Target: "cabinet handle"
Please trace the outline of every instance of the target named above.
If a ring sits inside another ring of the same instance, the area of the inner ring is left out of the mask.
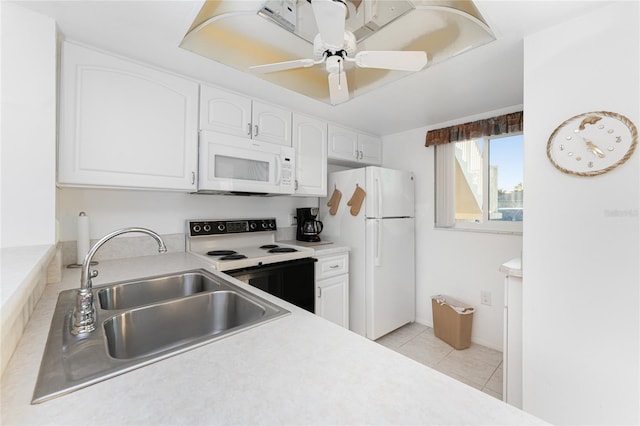
[[[321,298],[322,296],[322,289],[321,287],[317,287],[317,298]]]
[[[299,186],[298,180],[296,178],[294,188],[296,190],[298,190]]]
[[[251,136],[251,123],[249,123],[247,124],[248,128],[247,135],[250,136]]]
[[[191,184],[194,185],[195,183],[195,173],[193,170],[191,173],[192,175]]]
[[[360,159],[363,159],[363,151],[359,151],[360,153]]]
[[[254,125],[255,132],[254,133],[254,137],[257,137],[259,132],[259,127],[258,125]]]
[[[334,269],[339,268],[339,265],[337,264],[336,265],[332,265],[328,267],[331,269]]]

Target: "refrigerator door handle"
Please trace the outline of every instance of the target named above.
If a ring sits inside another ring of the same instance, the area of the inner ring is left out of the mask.
[[[377,267],[381,266],[381,258],[382,236],[382,225],[380,220],[375,220],[375,248],[374,265]]]
[[[379,177],[376,177],[374,183],[375,181],[375,187],[377,202],[377,212],[376,217],[378,218],[382,217],[382,203],[383,205],[381,186]]]

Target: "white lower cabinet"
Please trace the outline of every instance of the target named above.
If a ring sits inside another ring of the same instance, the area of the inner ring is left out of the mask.
[[[163,189],[193,192],[196,188],[198,133],[198,84],[194,81],[122,58],[71,43],[65,42],[62,51],[60,102],[60,127],[58,149],[58,181],[59,185]]]
[[[349,276],[348,271],[349,259],[348,248],[330,249],[327,254],[323,254],[323,250],[316,249],[316,257],[318,260],[315,266],[316,293],[315,306],[315,313],[320,316],[336,324],[348,329],[349,327]]]

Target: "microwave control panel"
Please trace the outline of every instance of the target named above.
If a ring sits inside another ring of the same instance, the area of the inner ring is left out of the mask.
[[[287,157],[285,157],[282,165],[281,186],[293,186],[293,165],[291,159]]]

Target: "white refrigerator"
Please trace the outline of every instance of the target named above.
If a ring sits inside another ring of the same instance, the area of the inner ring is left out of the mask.
[[[349,256],[349,317],[351,330],[370,339],[374,340],[408,323],[415,321],[415,259],[414,206],[414,174],[409,172],[370,166],[362,168],[331,173],[328,178],[328,197],[321,199],[319,219],[324,223],[322,238],[348,246],[351,250]],[[341,194],[340,202],[336,204],[336,190]],[[358,202],[362,195],[364,190],[364,199],[360,207]],[[332,208],[326,204],[333,199]]]

